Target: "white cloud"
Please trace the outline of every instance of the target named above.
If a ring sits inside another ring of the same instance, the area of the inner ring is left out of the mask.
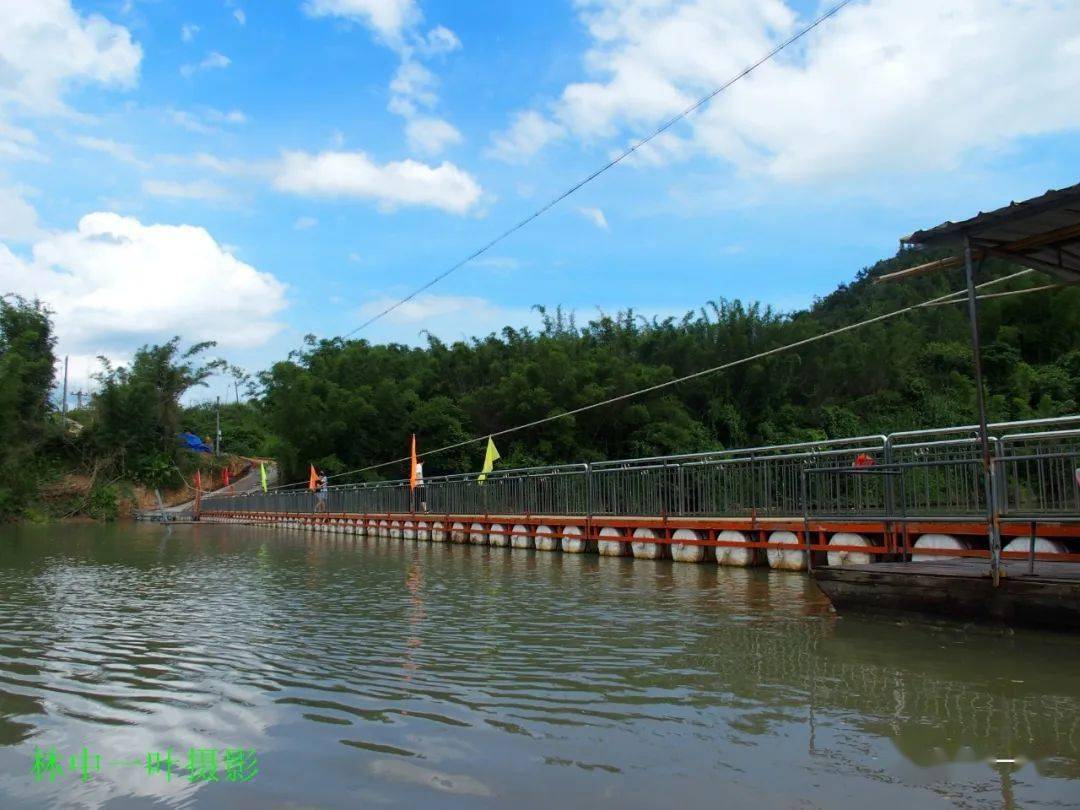
[[[437,99],[434,89],[438,79],[423,65],[415,60],[407,59],[401,63],[390,84],[391,98],[389,107],[392,112],[407,117],[417,115],[417,107],[431,107],[436,103]]]
[[[215,124],[224,124],[239,125],[247,122],[247,116],[240,110],[223,111],[208,107],[197,111],[168,109],[167,114],[170,120],[175,124],[189,131],[201,134],[215,134],[221,131]]]
[[[454,214],[465,214],[478,202],[482,189],[472,176],[448,161],[434,167],[411,159],[383,164],[374,163],[364,152],[327,151],[316,154],[295,151],[284,153],[274,184],[281,190],[307,196],[348,197],[376,200],[383,209],[391,210],[401,206],[413,205],[434,207]]]
[[[446,147],[461,143],[462,137],[459,131],[449,123],[441,119],[432,117],[419,117],[409,120],[406,126],[406,135],[411,149],[426,155],[436,155],[442,152]]]
[[[220,123],[237,124],[242,124],[247,123],[247,115],[240,110],[236,109],[225,111],[221,111],[214,108],[205,108],[205,115],[208,120]]]
[[[190,77],[199,72],[218,69],[223,69],[227,67],[231,64],[231,60],[228,56],[216,51],[210,51],[199,63],[191,63],[182,65],[179,72],[186,77]]]
[[[379,164],[362,151],[326,150],[321,152],[286,151],[277,160],[256,160],[224,159],[205,153],[190,155],[158,155],[157,163],[207,170],[225,177],[272,184],[279,191],[315,198],[350,198],[373,200],[383,212],[407,206],[425,206],[460,215],[471,212],[480,201],[483,189],[472,175],[447,160],[437,165],[409,159]],[[227,191],[209,182],[180,183],[156,181],[146,187],[163,195],[197,197],[201,191],[208,200],[228,197]]]
[[[422,40],[419,47],[427,55],[435,55],[449,53],[461,47],[461,42],[455,33],[444,26],[439,25],[429,31]]]
[[[368,26],[390,44],[399,43],[405,30],[420,21],[421,14],[415,0],[307,0],[303,7],[307,14],[314,17],[335,16],[361,22]]]
[[[154,196],[175,199],[218,201],[226,199],[230,196],[227,190],[220,186],[209,181],[199,180],[184,182],[153,180],[146,180],[143,185],[143,189],[146,193]]]
[[[460,48],[461,43],[455,32],[439,24],[423,35],[416,30],[422,19],[422,14],[415,0],[306,0],[303,10],[311,16],[334,16],[362,22],[375,31],[379,39],[398,54],[401,61],[390,83],[388,109],[406,119],[406,136],[412,149],[426,155],[438,155],[448,146],[462,142],[460,132],[447,121],[421,112],[433,109],[439,100],[435,91],[439,80],[418,58],[444,55]]]
[[[28,111],[40,113],[68,112],[61,96],[69,85],[82,81],[130,88],[135,84],[142,55],[141,47],[132,41],[130,31],[96,14],[84,16],[75,11],[68,0],[34,0],[30,2],[7,3],[0,17],[0,38],[3,68],[0,72],[0,106],[13,105]]]
[[[137,219],[102,211],[82,217],[76,230],[48,235],[33,245],[32,257],[25,260],[0,243],[0,289],[42,299],[53,309],[61,351],[74,354],[125,353],[147,340],[161,341],[179,333],[186,341],[217,340],[224,349],[260,346],[281,329],[274,318],[285,306],[285,286],[270,274],[261,272],[225,251],[204,228],[187,225],[144,225]]]
[[[29,160],[41,162],[48,162],[48,158],[36,149],[37,138],[32,131],[0,120],[0,156],[21,160]]]
[[[233,11],[233,16],[239,25],[244,26],[246,25],[246,14],[242,9],[238,8]]]
[[[4,239],[19,242],[27,241],[38,237],[42,232],[38,225],[38,216],[34,207],[24,199],[23,193],[20,189],[0,187],[0,239]],[[7,292],[0,289],[0,294]]]
[[[206,153],[197,153],[193,155],[158,155],[157,160],[170,165],[187,166],[209,170],[221,175],[231,177],[241,177],[262,178],[272,176],[276,167],[270,162],[255,162],[231,158],[225,159]]]
[[[86,149],[106,154],[121,162],[126,163],[141,169],[147,168],[147,164],[137,157],[132,147],[128,144],[119,142],[109,139],[92,136],[76,136],[73,141],[78,145]]]
[[[624,160],[629,164],[641,167],[658,167],[665,166],[675,161],[684,159],[692,155],[695,150],[701,151],[691,140],[679,136],[669,130],[661,134],[649,142],[639,147]],[[633,144],[628,142],[624,147],[611,150],[611,157],[614,158]]]
[[[579,213],[598,228],[605,230],[609,228],[605,215],[601,209],[593,207],[578,207]]]
[[[494,255],[488,254],[473,260],[471,264],[477,267],[483,267],[498,270],[514,270],[522,267],[522,262],[518,259],[514,257]]]
[[[301,216],[294,221],[293,228],[296,230],[307,230],[317,225],[318,221],[316,218],[309,216]]]
[[[518,113],[507,131],[494,135],[491,146],[487,152],[490,157],[510,163],[524,162],[554,140],[565,135],[565,128],[537,112],[531,110]]]
[[[185,43],[191,43],[194,39],[196,35],[200,30],[199,26],[195,24],[184,24],[181,28],[181,40]]]
[[[996,148],[1015,138],[1080,128],[1080,105],[1061,102],[1080,95],[1080,74],[1076,61],[1080,4],[1043,0],[867,0],[847,7],[792,48],[736,84],[680,127],[680,136],[637,157],[642,162],[663,163],[698,151],[716,156],[743,170],[785,181],[822,180],[866,173],[948,169],[972,150]],[[554,119],[583,140],[639,135],[733,76],[794,30],[799,17],[785,0],[578,0],[579,13],[593,42],[584,57],[586,79],[568,85],[550,107]]]

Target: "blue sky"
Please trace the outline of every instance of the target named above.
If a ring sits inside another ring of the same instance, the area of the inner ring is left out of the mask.
[[[452,264],[601,164],[621,148],[767,51],[826,6],[786,0],[592,0],[535,3],[439,2],[424,0],[139,1],[3,0],[0,52],[9,68],[0,79],[0,281],[6,290],[41,296],[55,309],[61,351],[72,354],[75,384],[99,352],[122,361],[139,344],[172,336],[219,340],[221,354],[253,371],[283,356],[308,332],[327,337],[353,329],[371,313]],[[536,222],[363,334],[373,340],[418,343],[425,328],[448,340],[536,321],[531,304],[565,305],[584,317],[630,307],[647,314],[678,313],[720,297],[762,300],[782,309],[799,308],[894,249],[910,230],[1078,182],[1080,106],[1067,102],[1080,94],[1080,4],[1050,0],[857,0],[814,33],[665,136],[654,148],[609,172]]]

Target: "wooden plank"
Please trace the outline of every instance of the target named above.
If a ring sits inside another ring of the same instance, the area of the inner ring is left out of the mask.
[[[986,573],[986,565],[957,560],[931,563],[881,563],[845,568],[816,568],[812,573],[815,581],[839,612],[862,612],[911,613],[985,622],[1038,626],[1068,632],[1080,632],[1080,566],[1067,563],[1037,563],[1035,574],[1027,574],[1026,565],[1018,565],[1004,576],[996,589]]]
[[[894,281],[913,276],[936,271],[956,268],[963,264],[963,258],[954,256],[933,261],[913,267],[879,276],[874,279],[875,284]]]

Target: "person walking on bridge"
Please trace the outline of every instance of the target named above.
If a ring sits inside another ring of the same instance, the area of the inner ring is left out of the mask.
[[[328,488],[328,479],[326,475],[317,471],[313,464],[310,465],[309,488],[315,496],[315,511],[318,513],[323,513],[327,511]]]

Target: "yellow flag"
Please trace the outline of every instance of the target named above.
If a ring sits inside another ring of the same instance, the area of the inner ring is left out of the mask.
[[[265,494],[268,490],[267,481],[267,475],[264,463],[260,463],[260,481],[262,490]]]
[[[484,464],[481,472],[478,477],[478,481],[483,482],[486,478],[488,473],[493,471],[495,462],[501,458],[501,457],[491,437],[489,437],[485,457]]]

